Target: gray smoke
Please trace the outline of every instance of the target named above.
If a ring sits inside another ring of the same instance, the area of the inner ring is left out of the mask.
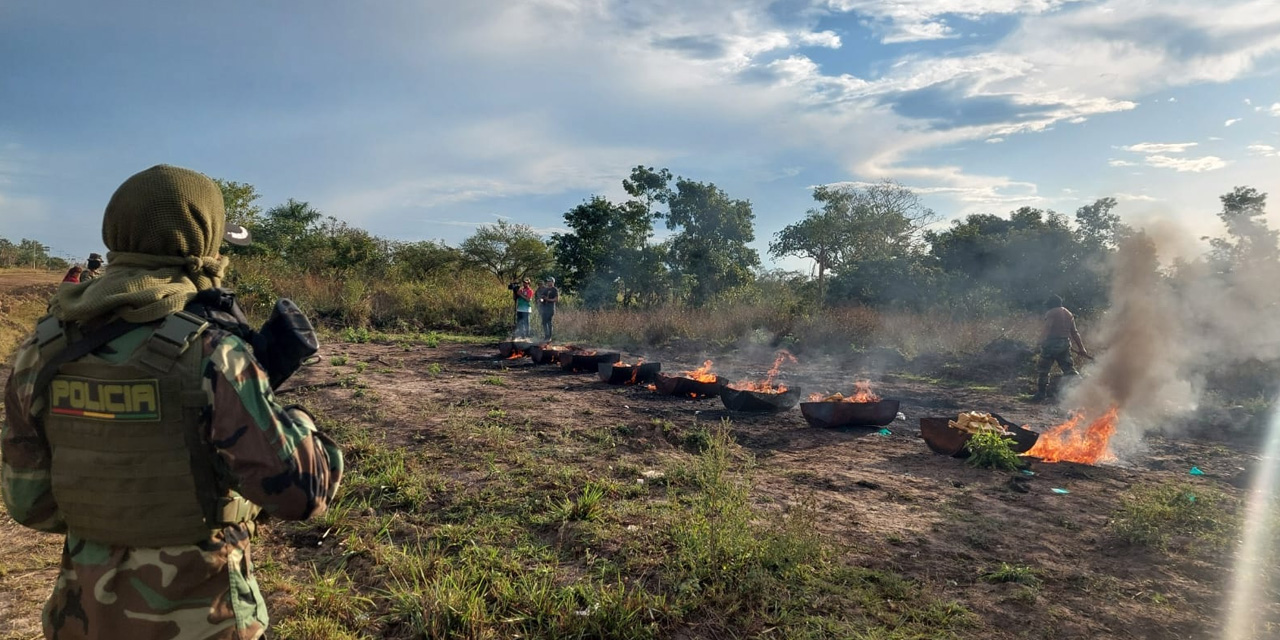
[[[1280,326],[1273,315],[1280,297],[1280,263],[1270,251],[1244,252],[1234,256],[1229,265],[1209,254],[1162,270],[1159,251],[1163,245],[1177,251],[1186,245],[1186,240],[1169,227],[1156,227],[1134,235],[1122,243],[1114,260],[1109,309],[1103,316],[1097,336],[1101,353],[1086,375],[1064,395],[1064,409],[1082,409],[1092,419],[1114,405],[1120,408],[1121,422],[1112,448],[1121,456],[1138,448],[1143,433],[1154,431],[1176,432],[1183,419],[1201,403],[1206,375],[1254,358],[1264,361],[1280,358]]]

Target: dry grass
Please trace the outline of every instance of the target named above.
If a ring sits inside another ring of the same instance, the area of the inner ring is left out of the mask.
[[[6,362],[16,347],[33,329],[36,322],[46,311],[48,301],[63,273],[41,270],[19,269],[0,270],[0,358]]]
[[[932,312],[879,311],[865,307],[834,308],[812,313],[791,313],[782,309],[765,306],[744,306],[731,309],[708,309],[664,308],[645,310],[566,310],[557,315],[557,333],[567,339],[619,345],[657,345],[676,340],[694,341],[711,345],[729,346],[745,338],[803,349],[860,349],[883,347],[897,349],[908,357],[931,352],[955,354],[976,352],[992,341],[1003,337],[1034,344],[1040,322],[1037,314],[979,319],[966,318],[943,310]]]
[[[255,258],[237,258],[232,265],[231,283],[250,316],[263,320],[277,298],[291,298],[316,321],[335,327],[370,327],[387,330],[408,331],[434,330],[463,331],[491,334],[505,332],[512,319],[511,294],[502,284],[487,274],[465,271],[438,275],[418,280],[401,280],[372,277],[361,274],[331,274],[301,273],[286,264]]]

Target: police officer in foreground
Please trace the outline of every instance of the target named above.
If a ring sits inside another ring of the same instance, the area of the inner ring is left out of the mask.
[[[91,253],[88,257],[85,269],[80,273],[79,282],[85,282],[101,276],[104,261],[101,255],[97,253]]]
[[[269,376],[243,339],[189,310],[200,294],[218,288],[228,262],[218,251],[226,233],[222,194],[208,177],[190,170],[160,164],[128,178],[113,195],[104,213],[103,234],[112,268],[86,286],[60,288],[51,301],[51,313],[20,348],[4,396],[7,423],[0,437],[4,502],[14,520],[32,529],[66,534],[59,577],[43,612],[44,637],[57,640],[252,639],[264,637],[269,618],[249,558],[250,536],[259,509],[282,519],[306,519],[324,512],[338,488],[342,472],[342,453],[302,408],[280,406],[268,385]]]

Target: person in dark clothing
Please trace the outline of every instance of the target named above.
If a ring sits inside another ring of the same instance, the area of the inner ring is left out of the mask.
[[[1063,306],[1063,300],[1058,296],[1052,295],[1045,302],[1044,328],[1042,333],[1041,348],[1037,370],[1037,392],[1033,397],[1033,401],[1043,401],[1048,395],[1049,376],[1053,365],[1057,363],[1064,377],[1077,375],[1072,356],[1072,346],[1075,346],[1081,355],[1087,358],[1091,357],[1083,342],[1075,324],[1073,314]]]
[[[88,258],[85,268],[80,275],[78,282],[87,282],[102,275],[102,269],[104,262],[102,256],[97,253],[91,253]]]
[[[542,323],[544,341],[550,342],[553,336],[552,323],[558,300],[558,291],[553,277],[548,277],[535,294],[539,307],[539,313]]]

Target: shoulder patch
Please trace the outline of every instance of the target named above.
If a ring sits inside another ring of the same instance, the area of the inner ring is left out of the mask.
[[[126,380],[98,380],[82,377],[56,376],[50,386],[49,397],[51,413],[103,421],[152,422],[161,420],[160,387],[157,379]]]

